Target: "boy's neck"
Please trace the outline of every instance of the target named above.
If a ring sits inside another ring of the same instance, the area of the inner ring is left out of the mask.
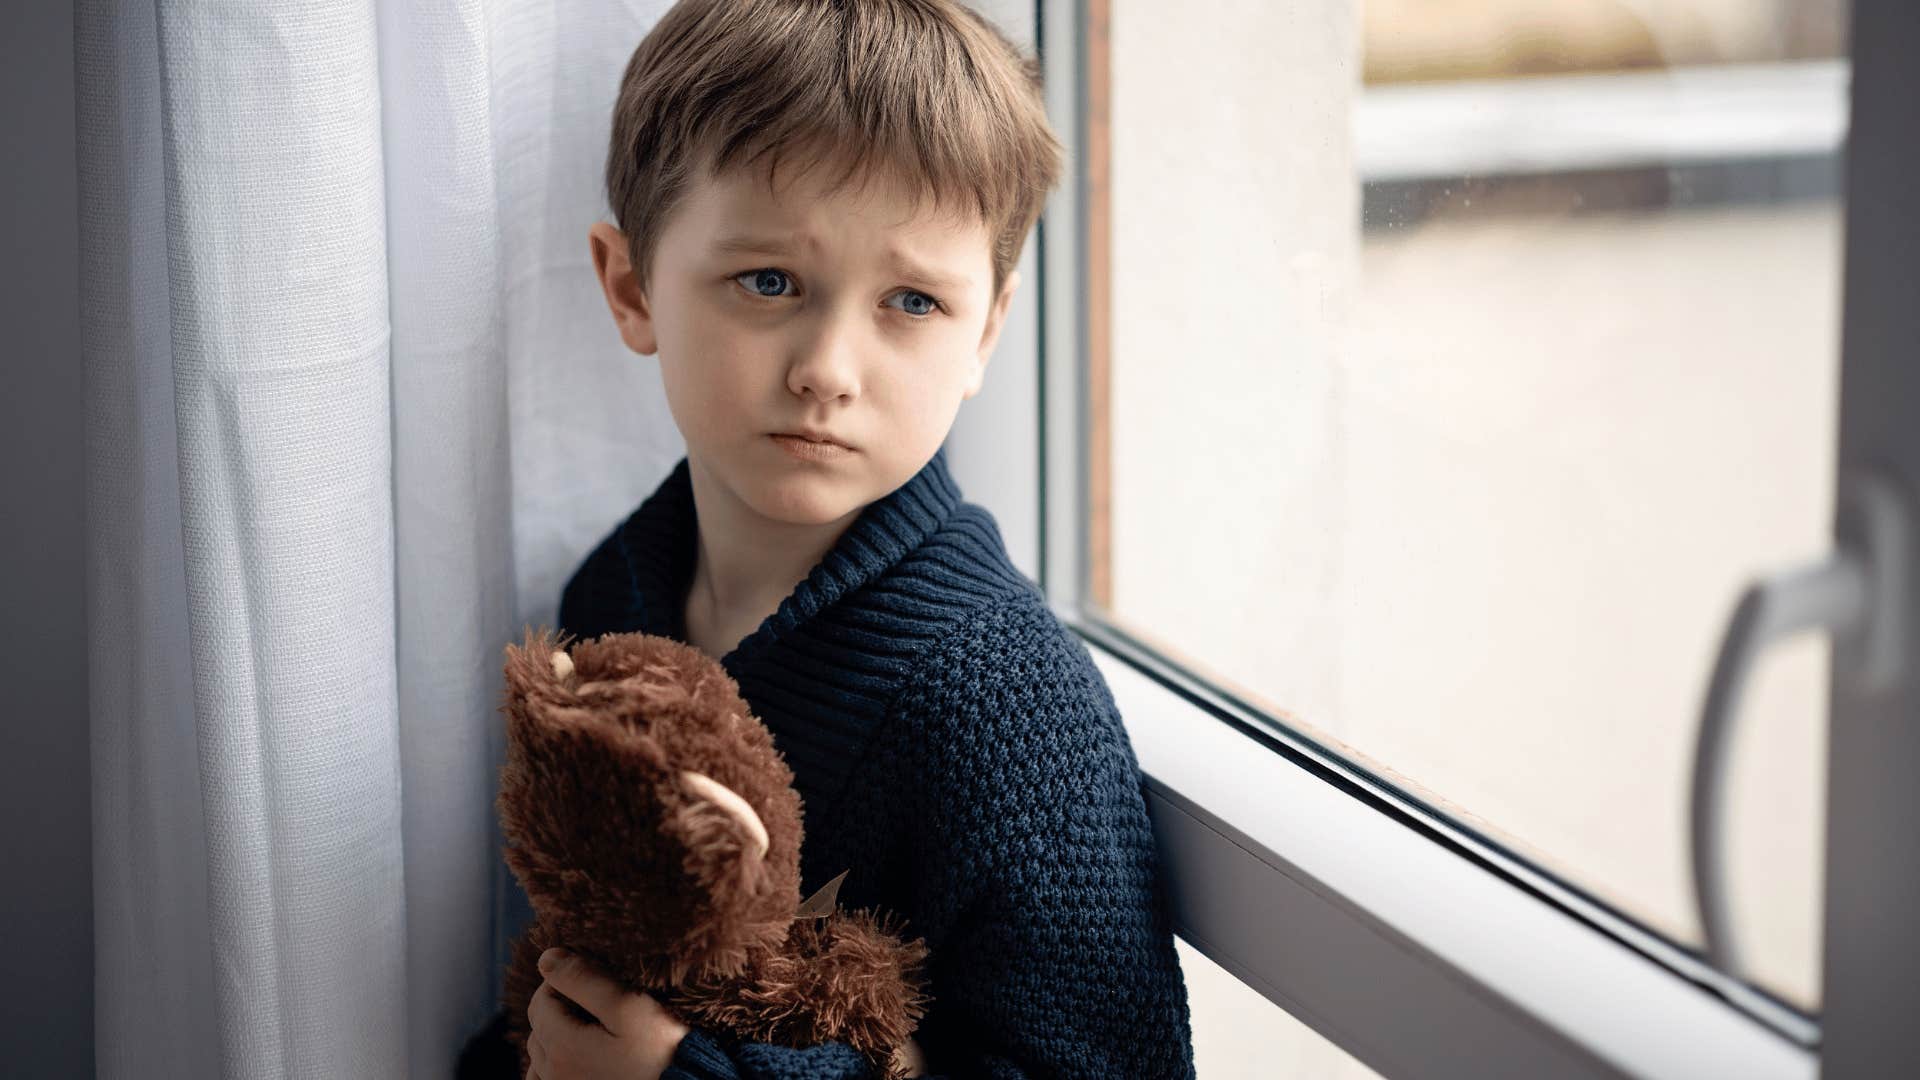
[[[859,514],[860,507],[838,520],[815,526],[770,521],[739,500],[696,460],[689,460],[689,472],[695,506],[698,536],[694,569],[686,600],[685,621],[692,637],[696,630],[716,636],[716,642],[692,642],[703,647],[720,646],[720,657],[760,625],[824,557]]]

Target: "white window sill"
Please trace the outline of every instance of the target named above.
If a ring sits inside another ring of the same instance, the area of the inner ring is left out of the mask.
[[[1819,1072],[1818,1056],[1701,987],[1269,747],[1089,638],[1089,648],[1114,694],[1144,774],[1177,929],[1183,939],[1371,1067],[1393,1077],[1596,1076],[1787,1078],[1810,1080]]]
[[[1353,118],[1355,165],[1363,181],[1522,174],[1833,154],[1843,145],[1848,127],[1849,63],[1834,60],[1687,67],[1658,70],[1389,85],[1369,88],[1356,98]]]

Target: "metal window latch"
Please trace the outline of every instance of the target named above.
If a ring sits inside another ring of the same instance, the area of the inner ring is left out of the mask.
[[[1768,577],[1749,586],[1736,605],[1716,659],[1704,702],[1695,751],[1691,799],[1692,872],[1707,962],[1729,976],[1739,977],[1740,960],[1733,940],[1725,839],[1727,760],[1731,730],[1749,672],[1764,647],[1807,630],[1824,630],[1833,636],[1833,679],[1857,695],[1874,696],[1896,687],[1904,676],[1909,627],[1913,512],[1903,492],[1885,477],[1865,472],[1843,476],[1839,492],[1838,541],[1835,552],[1823,561]]]

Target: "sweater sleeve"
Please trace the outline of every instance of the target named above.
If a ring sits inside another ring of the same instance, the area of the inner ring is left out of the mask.
[[[918,777],[921,879],[929,883],[931,966],[933,1002],[918,1034],[932,1073],[957,1077],[1117,1077],[1156,1080],[1193,1076],[1188,999],[1177,957],[1138,765],[1110,692],[1081,641],[1037,601],[1003,605],[966,624],[932,657],[900,714],[922,751]]]
[[[834,1041],[795,1050],[768,1043],[747,1041],[733,1042],[696,1027],[683,1038],[660,1080],[875,1080],[876,1073],[849,1043]]]
[[[930,1009],[915,1034],[929,1060],[928,1080],[1112,1077],[1188,1080],[1194,1075],[1187,994],[1175,949],[1138,767],[1112,698],[1084,646],[1041,607],[1017,604],[992,609],[969,621],[923,660],[891,716],[919,755],[913,784],[917,889],[930,948]],[[793,1050],[762,1043],[723,1044],[697,1029],[686,1038],[663,1080],[867,1080],[875,1075],[844,1042]]]

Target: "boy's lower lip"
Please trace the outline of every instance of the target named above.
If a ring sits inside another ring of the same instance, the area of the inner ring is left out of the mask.
[[[814,461],[822,461],[838,459],[852,453],[851,449],[837,444],[827,443],[816,443],[801,437],[778,434],[771,434],[770,438],[789,454],[801,460]]]

